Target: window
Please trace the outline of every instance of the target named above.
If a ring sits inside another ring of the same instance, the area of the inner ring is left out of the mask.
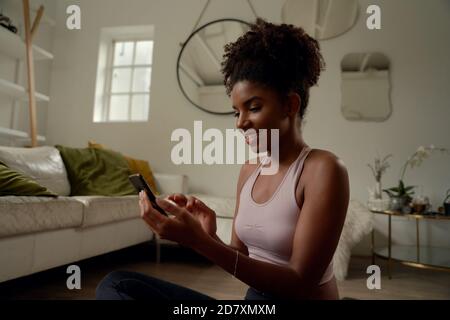
[[[123,26],[109,27],[101,29],[98,55],[96,85],[94,103],[93,121],[98,123],[105,122],[144,122],[148,120],[150,114],[151,92],[151,78],[155,30],[153,25],[138,25],[136,26]]]
[[[148,118],[150,98],[150,93],[152,62],[153,41],[149,40],[140,40],[136,41],[113,41],[111,58],[112,62],[108,72],[109,76],[106,85],[109,87],[105,90],[106,94],[106,107],[104,111],[104,121],[146,121]]]

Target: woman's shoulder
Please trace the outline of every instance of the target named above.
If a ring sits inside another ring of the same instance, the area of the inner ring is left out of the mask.
[[[311,149],[311,150],[304,163],[304,169],[303,167],[304,174],[312,173],[316,173],[324,172],[322,173],[333,171],[346,171],[346,167],[343,161],[338,156],[331,152],[327,150],[317,149]]]
[[[327,150],[312,148],[309,153],[308,157],[306,158],[311,162],[318,163],[316,162],[337,160],[338,158],[339,157],[332,152]]]

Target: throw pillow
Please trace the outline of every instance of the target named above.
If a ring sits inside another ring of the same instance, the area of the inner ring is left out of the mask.
[[[0,162],[0,196],[44,196],[57,197],[57,195],[39,184],[31,178],[16,171],[12,169],[7,166],[2,162]]]
[[[124,156],[127,161],[131,174],[140,173],[144,177],[153,193],[158,196],[160,193],[156,183],[156,179],[155,179],[151,168],[148,161],[136,159],[125,155]],[[88,141],[89,148],[105,149],[109,149],[101,144],[97,143],[93,141]]]
[[[32,148],[6,147],[0,146],[0,161],[1,161],[10,168],[31,178],[40,185],[45,187],[55,193],[62,196],[68,196],[70,193],[70,185],[61,155],[57,149],[51,146],[45,146]]]
[[[116,196],[133,195],[137,193],[127,178],[131,174],[126,160],[120,153],[108,150],[89,148],[73,148],[56,145],[55,147],[59,150],[65,164],[71,186],[71,195],[93,195]]]

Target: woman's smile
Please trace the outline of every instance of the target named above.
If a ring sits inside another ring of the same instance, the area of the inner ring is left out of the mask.
[[[250,130],[244,133],[246,143],[251,146],[252,146],[257,144],[258,136],[258,135],[255,130]]]

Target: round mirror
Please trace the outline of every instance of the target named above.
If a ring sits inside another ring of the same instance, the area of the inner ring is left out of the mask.
[[[221,64],[223,57],[225,44],[236,41],[242,35],[249,30],[250,26],[247,22],[235,19],[220,19],[208,23],[200,27],[191,34],[183,45],[178,57],[177,66],[177,77],[180,88],[187,99],[195,106],[204,111],[214,114],[232,114],[231,101],[226,92],[221,71]]]
[[[329,0],[286,0],[282,10],[282,19],[284,23],[291,24],[301,27],[312,37],[318,40],[324,40],[336,37],[351,29],[357,20],[358,12],[358,0],[341,0],[337,1]]]

